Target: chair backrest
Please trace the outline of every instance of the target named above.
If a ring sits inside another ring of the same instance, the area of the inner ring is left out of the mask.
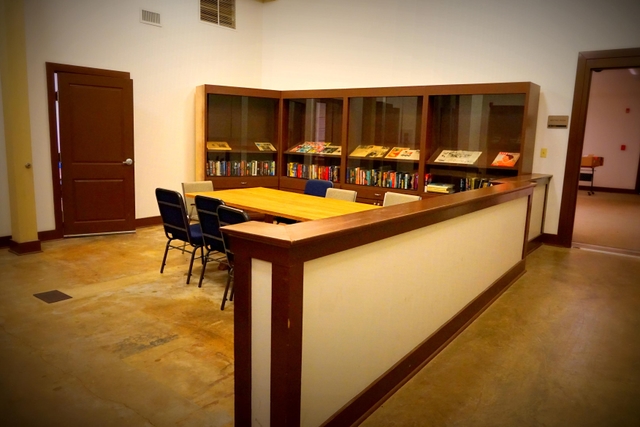
[[[220,227],[250,221],[250,219],[246,213],[242,210],[225,205],[220,205],[217,210]],[[231,249],[227,235],[221,230],[223,237],[223,243],[229,264],[233,262],[233,253]]]
[[[347,201],[356,202],[357,192],[353,190],[348,190],[333,188],[326,189],[326,193],[325,197],[328,198],[338,199]]]
[[[211,181],[196,181],[194,182],[183,182],[182,184],[183,196],[185,200],[185,204],[187,208],[187,214],[191,220],[198,220],[198,214],[195,206],[195,202],[193,198],[186,196],[187,193],[198,192],[210,191],[214,191],[213,182]]]
[[[321,197],[325,197],[326,190],[333,187],[333,182],[326,180],[311,179],[306,182],[304,190],[304,194],[312,195]]]
[[[217,211],[218,207],[224,205],[223,201],[219,199],[197,195],[195,198],[195,204],[203,237],[204,244],[208,250],[224,253],[225,251],[222,234],[220,230],[220,224]]]
[[[421,196],[415,195],[411,195],[399,193],[391,192],[386,192],[383,201],[383,206],[390,206],[409,202],[421,200]]]
[[[192,239],[189,223],[183,198],[179,192],[167,189],[157,188],[155,191],[156,197],[166,236],[170,239],[177,239],[191,243]]]

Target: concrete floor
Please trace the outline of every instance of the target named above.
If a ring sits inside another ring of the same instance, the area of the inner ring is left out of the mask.
[[[0,249],[0,426],[232,426],[233,420],[233,302],[222,312],[218,309],[227,273],[211,268],[201,289],[197,289],[197,277],[186,286],[187,255],[171,251],[164,274],[158,274],[165,240],[160,227],[149,227],[130,235],[94,237],[45,242],[42,253],[18,257]],[[527,273],[441,353],[361,425],[366,426],[639,426],[640,418],[640,258],[542,246],[527,258]],[[56,289],[73,298],[48,305],[32,295]]]
[[[176,251],[170,251],[164,274],[159,273],[165,239],[160,227],[139,229],[137,234],[70,239],[44,243],[42,253],[18,257],[0,250],[0,426],[233,426],[233,302],[221,313],[219,306],[227,273],[210,268],[202,288],[197,287],[197,275],[189,286],[185,284],[188,256]],[[49,304],[35,298],[32,294],[58,289],[73,298]]]
[[[527,273],[515,283],[486,311],[423,369],[361,425],[365,427],[382,426],[581,426],[640,426],[640,258],[543,246],[527,257]]]

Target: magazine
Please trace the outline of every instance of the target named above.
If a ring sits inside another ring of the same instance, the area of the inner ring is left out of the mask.
[[[520,153],[506,152],[500,152],[491,164],[491,166],[514,167],[520,156]]]
[[[451,150],[443,150],[435,160],[436,163],[441,163],[460,164],[471,165],[475,163],[483,152],[479,151],[452,150]]]

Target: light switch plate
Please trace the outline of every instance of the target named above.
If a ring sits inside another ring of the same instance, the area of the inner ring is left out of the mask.
[[[542,158],[546,158],[547,156],[547,150],[546,148],[542,148],[540,151],[540,157]]]

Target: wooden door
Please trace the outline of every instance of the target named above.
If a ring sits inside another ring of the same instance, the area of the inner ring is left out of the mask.
[[[133,129],[133,93],[132,80],[83,74],[58,73],[58,92],[63,221],[64,236],[101,233],[135,231],[134,158]]]

